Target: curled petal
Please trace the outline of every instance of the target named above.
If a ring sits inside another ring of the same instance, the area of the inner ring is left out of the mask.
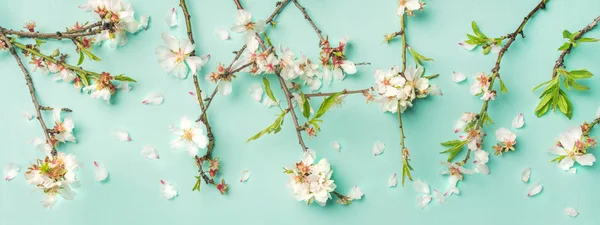
[[[240,182],[244,182],[250,178],[251,174],[249,171],[250,170],[245,169],[241,171],[241,175]]]
[[[459,83],[465,80],[466,78],[466,77],[463,73],[457,72],[453,72],[452,75],[452,81],[456,83]]]
[[[383,144],[381,141],[378,141],[374,144],[373,149],[374,156],[378,156],[378,155],[382,154],[385,148],[384,142]]]
[[[519,115],[515,117],[512,121],[512,127],[515,129],[522,128],[524,126],[524,122],[523,113],[520,113]]]
[[[572,217],[576,217],[579,213],[578,212],[575,208],[569,207],[567,208],[565,208],[565,212],[568,216]]]
[[[532,185],[529,190],[527,196],[530,197],[534,196],[540,193],[541,192],[543,187],[542,186],[540,183],[536,183]]]
[[[391,187],[395,187],[397,184],[397,175],[395,172],[388,180],[388,186]]]
[[[526,184],[529,181],[531,173],[531,169],[529,168],[527,168],[522,172],[521,177],[521,181],[525,182]]]
[[[10,162],[4,166],[4,177],[5,181],[7,181],[11,180],[17,176],[20,170],[20,166],[14,163]]]

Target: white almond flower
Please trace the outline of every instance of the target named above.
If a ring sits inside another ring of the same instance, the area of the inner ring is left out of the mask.
[[[135,13],[130,3],[125,3],[120,0],[87,0],[89,2],[79,7],[87,11],[93,11],[97,13],[101,20],[112,23],[114,25],[112,29],[108,30],[104,30],[95,37],[100,42],[107,40],[110,40],[110,47],[123,46],[128,42],[127,33],[135,33],[143,27],[141,23],[135,20]],[[107,17],[108,13],[113,16]]]
[[[409,14],[407,15],[412,15],[413,11],[414,11],[418,10],[422,8],[422,4],[418,1],[420,0],[403,0],[399,2],[401,3],[397,9],[397,15],[399,16],[403,16],[405,12]]]
[[[335,190],[336,186],[334,182],[331,178],[333,172],[327,160],[322,158],[317,164],[314,164],[316,155],[314,151],[310,149],[304,153],[301,161],[297,163],[290,169],[286,168],[285,172],[290,178],[288,185],[286,186],[292,190],[292,194],[296,200],[305,202],[308,204],[315,202],[322,206],[326,205],[327,200],[331,198],[331,193]]]
[[[204,135],[203,130],[199,128],[198,124],[191,121],[187,116],[182,116],[180,122],[180,126],[176,128],[174,126],[171,131],[179,137],[170,142],[171,148],[176,149],[185,148],[190,156],[195,156],[198,152],[198,148],[203,149],[207,147],[208,143],[208,136]]]
[[[516,134],[513,132],[505,128],[501,127],[502,128],[497,129],[495,135],[496,133],[496,137],[497,141],[502,143],[506,146],[514,146],[516,143]]]
[[[71,142],[75,142],[76,140],[75,136],[73,134],[74,124],[71,118],[69,117],[65,117],[64,121],[62,120],[60,115],[62,110],[62,108],[55,108],[53,111],[53,118],[55,122],[55,125],[53,129],[55,133],[54,137],[57,141],[62,142],[64,143],[68,141]]]
[[[190,71],[194,75],[205,65],[208,60],[209,56],[202,57],[189,55],[194,51],[194,45],[186,38],[179,40],[173,36],[167,33],[162,33],[161,36],[165,44],[157,47],[156,52],[161,67],[169,74],[171,74],[178,78],[185,79]]]
[[[255,51],[258,47],[258,40],[256,39],[256,35],[262,33],[266,30],[266,22],[262,20],[257,22],[253,22],[251,13],[247,11],[242,9],[237,11],[236,18],[236,23],[232,26],[231,30],[238,33],[245,33],[245,42],[248,47],[251,51]]]
[[[99,164],[95,161],[94,162],[94,172],[96,181],[102,182],[103,181],[108,177],[108,173],[107,169],[103,166]]]
[[[388,97],[398,95],[398,92],[400,92],[400,87],[405,85],[406,81],[403,77],[399,75],[399,69],[396,65],[388,71],[383,71],[379,69],[375,70],[374,77],[375,75],[375,81],[374,90],[378,92],[380,95]]]
[[[458,119],[455,125],[454,132],[455,133],[457,133],[462,130],[470,123],[475,119],[477,115],[474,113],[470,112],[466,112],[462,114],[459,120]]]
[[[559,136],[559,141],[556,145],[549,149],[549,152],[563,158],[559,160],[558,167],[564,170],[569,170],[574,164],[576,162],[583,166],[592,166],[596,159],[591,153],[587,153],[586,149],[588,145],[586,140],[585,142],[582,131],[580,127],[571,127],[566,131]]]
[[[74,186],[78,184],[75,173],[79,166],[79,164],[76,160],[73,154],[66,155],[60,151],[56,156],[50,156],[43,159],[39,159],[32,165],[28,169],[24,176],[28,184],[34,185],[37,189],[41,190],[44,195],[41,204],[46,208],[50,208],[55,205],[57,200],[56,195],[60,195],[64,200],[74,200],[75,194],[70,187]]]
[[[168,200],[172,199],[176,196],[178,195],[177,189],[167,182],[163,180],[160,180],[161,184],[161,192],[164,198]]]
[[[405,70],[404,76],[406,79],[406,85],[411,88],[409,89],[405,89],[409,92],[407,92],[409,99],[413,99],[421,93],[424,93],[429,86],[429,80],[423,77],[422,76],[424,72],[423,67],[420,67],[416,69],[414,67],[410,66]]]
[[[473,151],[475,158],[473,162],[476,166],[475,170],[477,173],[484,174],[490,174],[489,168],[487,164],[489,160],[489,153],[481,149],[477,149]]]
[[[486,90],[483,94],[480,99],[486,101],[495,100],[496,94],[496,92],[492,90],[493,91]]]
[[[475,171],[464,168],[456,163],[452,163],[447,162],[443,163],[448,166],[448,170],[441,173],[444,175],[449,175],[449,185],[447,190],[446,193],[454,194],[458,194],[459,191],[457,187],[457,183],[458,181],[463,179],[463,175],[467,174],[473,174],[474,172]]]
[[[476,74],[475,79],[470,88],[470,93],[473,95],[479,95],[483,93],[488,89],[490,84],[489,77],[484,74],[486,73],[481,72]]]
[[[11,180],[17,176],[20,170],[20,166],[14,163],[10,162],[4,166],[4,175],[5,181],[7,181]]]

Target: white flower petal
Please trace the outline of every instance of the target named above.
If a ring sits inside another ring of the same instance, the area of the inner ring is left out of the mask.
[[[159,105],[163,103],[164,99],[163,95],[159,93],[155,92],[151,92],[151,93],[147,95],[147,96],[142,102],[142,104]]]
[[[144,157],[151,159],[159,159],[159,155],[156,149],[153,147],[149,145],[146,145],[142,147],[141,155]]]
[[[4,175],[5,181],[8,181],[14,179],[18,174],[20,170],[20,166],[12,162],[8,162],[4,167]]]
[[[166,16],[165,21],[168,26],[173,27],[177,26],[177,17],[176,8],[172,8],[172,9],[168,15]]]
[[[23,111],[22,114],[26,119],[30,121],[34,118],[34,114],[27,111]]]
[[[572,217],[576,217],[579,213],[578,212],[575,208],[569,207],[567,208],[565,208],[565,212],[568,216]]]
[[[94,163],[95,168],[94,166],[95,179],[100,182],[105,180],[108,176],[108,172],[106,168],[101,165],[99,165],[95,160]]]
[[[473,49],[478,46],[473,44],[468,44],[464,42],[460,42],[460,43],[457,44],[459,45],[465,49],[469,51],[473,50]]]
[[[530,197],[534,196],[538,194],[542,191],[542,185],[539,183],[534,183],[530,188],[528,191],[528,192],[527,196]]]
[[[44,208],[49,209],[53,207],[56,203],[57,200],[55,195],[46,194],[48,195],[44,195],[44,197],[40,203]]]
[[[122,141],[131,141],[131,139],[128,132],[124,130],[120,129],[115,129],[112,134],[119,140]]]
[[[487,164],[477,164],[476,169],[475,167],[475,172],[479,173],[480,174],[490,174],[490,172],[489,168]]]
[[[150,18],[150,16],[144,16],[146,15],[142,16],[141,16],[139,20],[140,20],[140,24],[143,29],[146,30],[147,30]]]
[[[341,147],[338,141],[334,141],[333,143],[332,141],[332,146],[335,150],[339,152],[341,151]]]
[[[397,184],[397,175],[395,172],[388,180],[388,186],[391,187],[395,187]]]
[[[168,200],[174,198],[178,193],[176,189],[170,184],[169,183],[162,180],[160,180],[161,184],[161,192],[164,198]]]
[[[125,92],[130,92],[132,88],[129,86],[129,82],[121,82],[117,87],[117,89]]]
[[[357,186],[354,186],[350,191],[348,195],[348,196],[350,199],[351,200],[360,200],[364,194],[361,189]]]
[[[421,195],[416,197],[416,203],[417,207],[422,208],[426,207],[430,202],[432,198],[431,196],[425,195]]]
[[[512,128],[515,129],[522,128],[524,124],[523,112],[522,114],[521,112],[519,115],[515,117],[512,121]]]
[[[413,182],[413,187],[417,192],[422,193],[427,195],[430,194],[430,187],[426,182],[419,180],[417,180]]]
[[[445,204],[446,202],[446,200],[443,194],[440,193],[440,192],[435,189],[434,190],[434,198],[441,204]]]
[[[245,169],[241,171],[241,175],[240,182],[244,182],[250,178],[251,174],[249,171],[250,170]]]
[[[376,141],[376,142],[373,147],[373,150],[374,156],[377,156],[383,153],[385,147],[384,143],[383,143],[380,141]]]
[[[563,158],[558,164],[558,167],[564,170],[568,170],[573,166],[575,161],[573,159],[566,157],[567,158]]]
[[[521,177],[521,181],[527,183],[529,181],[531,173],[531,169],[529,168],[527,168],[522,172]]]
[[[222,40],[226,40],[230,39],[230,36],[227,30],[228,29],[222,28],[216,28],[215,31],[216,36],[220,39]]]
[[[577,168],[572,168],[567,171],[572,174],[576,174],[577,170]]]
[[[592,154],[589,153],[584,155],[579,156],[575,156],[575,158],[576,162],[583,166],[592,166],[596,159]]]
[[[253,84],[249,89],[249,91],[251,98],[258,102],[261,102],[262,98],[264,92],[262,86],[258,84]]]
[[[444,194],[444,196],[449,196],[449,195],[451,196],[452,194],[457,195],[461,194],[460,193],[459,189],[455,187],[450,187]]]
[[[466,76],[462,73],[458,72],[457,74],[457,72],[453,72],[452,75],[452,81],[456,83],[459,83],[465,80],[466,78]]]
[[[355,74],[357,71],[355,63],[347,60],[344,60],[341,65],[341,66],[343,70],[346,74]]]

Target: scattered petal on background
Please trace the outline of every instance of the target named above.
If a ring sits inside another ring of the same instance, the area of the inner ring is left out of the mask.
[[[31,121],[34,117],[33,113],[31,113],[27,111],[23,111],[22,114],[27,120]]]
[[[226,40],[230,39],[230,36],[227,30],[228,29],[222,28],[216,28],[215,31],[216,36],[220,39],[222,40]]]
[[[173,27],[177,26],[177,15],[176,10],[177,9],[173,8],[172,9],[168,15],[166,17],[165,21],[168,26]]]
[[[513,129],[515,129],[522,128],[524,124],[524,122],[523,113],[520,113],[519,115],[515,117],[512,121],[512,125]]]
[[[354,186],[350,191],[348,195],[348,196],[350,199],[351,200],[360,200],[364,194],[361,189],[357,186]]]
[[[164,99],[163,95],[159,93],[155,92],[153,92],[147,95],[147,97],[141,102],[144,104],[159,105],[163,103]]]
[[[565,208],[565,212],[568,216],[572,217],[576,217],[579,214],[577,210],[571,207],[567,207],[569,208]]]
[[[261,102],[262,98],[264,92],[262,86],[258,84],[253,84],[249,89],[250,96],[256,101],[259,102]]]
[[[125,92],[130,92],[132,88],[129,86],[129,82],[121,82],[117,87],[118,90],[121,90]]]
[[[434,190],[434,196],[436,200],[442,204],[445,204],[446,202],[446,200],[443,194],[442,194],[438,191],[435,189]]]
[[[338,141],[334,141],[333,143],[332,141],[332,146],[335,150],[339,152],[341,151],[341,147]]]
[[[431,196],[425,195],[421,195],[416,197],[416,203],[417,207],[422,208],[423,208],[429,204],[432,198]]]
[[[100,182],[105,180],[108,176],[108,172],[106,168],[101,165],[99,165],[95,160],[94,163],[94,167],[95,179]]]
[[[174,198],[178,194],[176,189],[170,184],[169,183],[162,180],[160,180],[161,184],[161,192],[164,198],[168,200]]]
[[[474,49],[476,46],[477,48],[477,45],[469,44],[468,44],[464,42],[460,42],[459,44],[458,42],[458,45],[470,51]]]
[[[572,174],[576,174],[577,170],[577,168],[572,168],[567,171]]]
[[[427,183],[420,180],[417,180],[413,182],[413,187],[417,192],[425,194],[430,194],[430,188],[428,184]]]
[[[247,169],[245,169],[241,171],[241,175],[240,182],[244,182],[250,178],[251,174]]]
[[[7,181],[11,180],[17,176],[20,170],[20,166],[14,163],[10,162],[4,166],[4,175],[5,181]]]
[[[526,183],[529,181],[531,172],[530,168],[527,168],[522,172],[521,177],[521,181],[522,181]]]
[[[144,30],[147,30],[148,24],[149,24],[150,16],[141,16],[140,19],[140,23]]]
[[[124,130],[120,129],[115,129],[114,131],[113,129],[113,134],[118,140],[123,141],[131,141],[131,139],[128,132]]]
[[[528,195],[526,196],[530,197],[534,196],[538,194],[542,191],[542,185],[540,183],[537,183],[533,184],[530,188],[528,192]]]
[[[159,159],[159,155],[156,149],[153,147],[149,145],[146,145],[142,147],[141,155],[144,157],[151,159]]]
[[[397,184],[397,175],[395,172],[388,180],[388,186],[391,187],[395,187]]]
[[[373,150],[374,156],[377,156],[383,153],[385,147],[384,143],[383,143],[380,141],[376,141],[373,147]]]
[[[458,72],[457,74],[457,72],[453,72],[452,75],[452,81],[456,83],[459,83],[465,80],[466,78],[466,76],[462,73]]]

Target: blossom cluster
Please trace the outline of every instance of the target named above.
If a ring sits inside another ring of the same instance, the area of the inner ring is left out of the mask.
[[[56,204],[57,199],[57,195],[59,195],[66,200],[72,200],[75,196],[72,187],[77,185],[76,170],[80,167],[73,154],[65,154],[61,152],[54,156],[47,156],[42,160],[38,159],[37,162],[30,166],[25,174],[25,177],[28,183],[35,186],[44,193],[44,197],[41,203],[45,208],[50,208]]]
[[[589,136],[589,130],[591,127],[586,122],[581,126],[571,127],[560,135],[556,144],[556,145],[549,149],[549,152],[557,156],[553,161],[558,162],[558,167],[564,170],[570,170],[573,166],[575,162],[583,166],[592,166],[596,159],[594,155],[588,152],[588,149],[595,147],[597,143],[594,138]]]
[[[291,168],[284,168],[284,173],[288,174],[290,179],[287,186],[292,190],[292,194],[296,200],[305,202],[308,204],[315,202],[322,206],[326,205],[328,199],[332,198],[331,194],[336,188],[335,182],[331,178],[333,171],[329,163],[326,159],[322,159],[316,164],[314,164],[316,157],[316,153],[312,150],[308,150],[303,155],[302,160],[298,162]]]
[[[148,17],[141,18],[142,22],[135,19],[135,13],[130,3],[126,3],[119,0],[88,0],[88,2],[80,7],[82,9],[86,11],[92,11],[97,14],[100,20],[104,24],[108,24],[108,26],[103,26],[102,31],[96,36],[97,42],[95,43],[100,43],[106,41],[110,41],[110,45],[113,47],[117,46],[123,46],[128,43],[127,33],[135,33],[147,26],[148,21]],[[77,24],[71,29],[76,30],[83,28]]]
[[[408,67],[404,73],[402,74],[397,66],[393,66],[389,71],[384,71],[377,69],[374,74],[375,80],[374,90],[379,94],[375,98],[376,102],[380,103],[381,109],[385,112],[395,113],[399,111],[404,112],[408,107],[412,107],[413,101],[417,98],[423,98],[429,95],[440,95],[442,94],[439,86],[430,84],[429,79],[423,76],[424,70],[420,67],[415,69],[414,67]]]
[[[53,114],[54,124],[53,128],[48,131],[50,140],[46,140],[42,138],[37,138],[32,141],[32,143],[36,148],[42,152],[47,155],[51,155],[51,151],[57,147],[61,144],[65,144],[69,142],[76,142],[76,139],[73,133],[75,126],[73,120],[69,117],[65,117],[64,120],[61,117],[61,113],[64,109],[58,108],[53,109]]]

